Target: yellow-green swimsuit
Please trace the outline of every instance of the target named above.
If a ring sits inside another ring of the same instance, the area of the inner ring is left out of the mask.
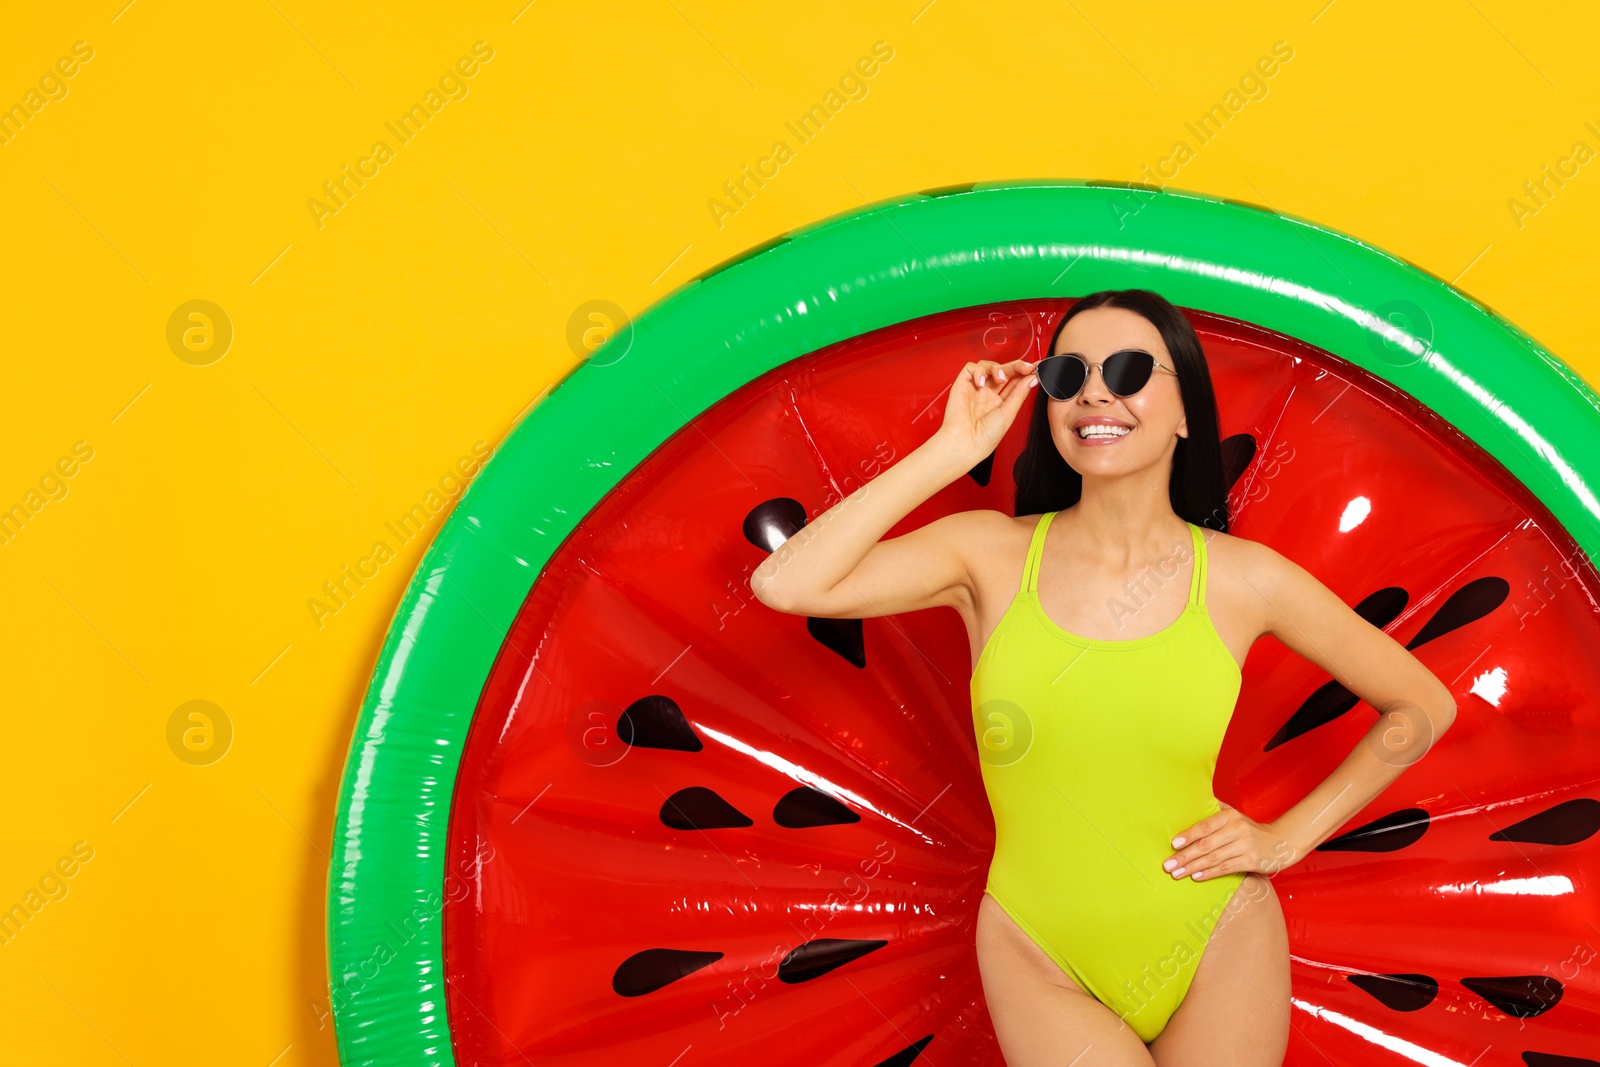
[[[1183,1000],[1212,932],[1245,873],[1175,879],[1161,867],[1179,833],[1222,808],[1211,788],[1216,760],[1240,690],[1240,668],[1216,632],[1204,604],[1206,549],[1201,528],[1189,522],[1193,548],[1188,603],[1177,620],[1153,635],[1125,640],[1087,639],[1051,623],[1036,597],[1039,563],[1047,529],[1056,512],[1046,512],[1033,531],[1020,588],[981,653],[970,683],[982,775],[995,822],[996,842],[985,890],[1076,983],[1126,1020],[1147,1044],[1156,1038]],[[1140,597],[1182,573],[1182,553],[1141,586]]]

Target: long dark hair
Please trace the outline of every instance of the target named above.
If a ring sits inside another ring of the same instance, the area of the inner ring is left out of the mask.
[[[1186,317],[1164,297],[1145,289],[1102,290],[1083,297],[1068,310],[1037,359],[1053,354],[1061,331],[1076,314],[1099,307],[1121,308],[1141,314],[1159,330],[1177,376],[1189,434],[1178,438],[1172,462],[1168,494],[1175,514],[1197,526],[1227,532],[1229,512],[1215,393],[1200,341]],[[1066,462],[1052,437],[1048,419],[1048,397],[1035,388],[1026,445],[1013,466],[1015,486],[1014,515],[1020,516],[1066,509],[1081,500],[1082,476]]]

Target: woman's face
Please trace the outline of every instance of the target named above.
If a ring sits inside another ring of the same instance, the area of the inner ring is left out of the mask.
[[[1048,419],[1055,444],[1070,466],[1082,475],[1119,476],[1161,464],[1175,450],[1177,437],[1188,436],[1177,376],[1157,366],[1145,386],[1129,397],[1119,398],[1107,389],[1099,366],[1091,368],[1087,381],[1077,397],[1062,402],[1048,398]],[[1112,307],[1100,307],[1076,315],[1061,331],[1052,355],[1076,354],[1093,365],[1121,349],[1143,349],[1168,369],[1174,364],[1157,328],[1137,312]],[[1130,428],[1124,436],[1083,439],[1078,431],[1085,421],[1109,421]]]

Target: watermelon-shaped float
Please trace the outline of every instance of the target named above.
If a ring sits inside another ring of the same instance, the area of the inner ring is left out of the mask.
[[[859,620],[806,619],[770,611],[749,593],[749,573],[788,536],[927,438],[942,417],[942,392],[967,360],[1033,358],[1075,296],[1102,288],[1151,287],[1184,309],[1200,332],[1217,386],[1236,534],[1273,545],[1410,648],[1453,690],[1459,718],[1435,748],[1313,854],[1274,878],[1290,928],[1295,1012],[1287,1064],[1600,1064],[1600,940],[1593,884],[1600,819],[1600,583],[1588,559],[1600,544],[1600,405],[1583,383],[1508,322],[1431,275],[1348,237],[1249,205],[1109,183],[979,184],[916,194],[786,235],[689,282],[618,334],[521,420],[456,508],[405,592],[362,708],[340,796],[329,904],[332,999],[345,1064],[1000,1064],[972,948],[975,916],[993,841],[968,700],[971,650],[954,611]],[[1214,783],[1217,795],[1260,819],[1274,818],[1332,771],[1373,723],[1373,709],[1269,636],[1253,647]],[[905,519],[891,537],[958,509],[1012,510],[1011,463],[1021,448],[1026,410],[993,456]]]

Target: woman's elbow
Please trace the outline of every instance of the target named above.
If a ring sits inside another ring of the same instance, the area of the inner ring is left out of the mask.
[[[749,582],[749,588],[756,599],[764,605],[776,611],[794,614],[795,595],[793,591],[783,583],[779,582],[776,574],[761,575],[761,567],[752,575]]]
[[[1457,713],[1456,703],[1452,694],[1442,685],[1431,695],[1425,706],[1431,727],[1430,732],[1435,740],[1446,732],[1454,723]]]

